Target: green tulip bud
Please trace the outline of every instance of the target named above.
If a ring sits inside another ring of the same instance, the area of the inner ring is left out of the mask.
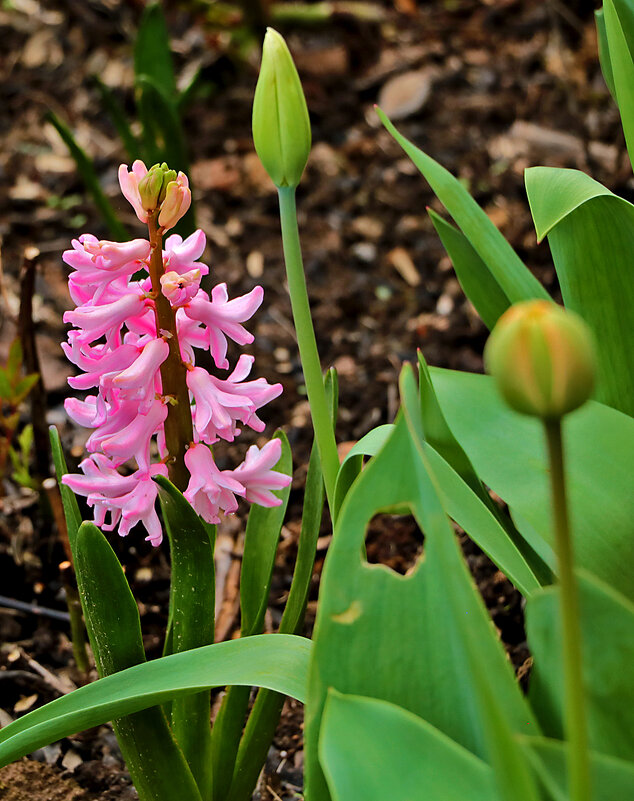
[[[511,307],[500,317],[485,347],[484,355],[486,370],[493,376],[504,399],[515,411],[547,420],[557,419],[579,407],[591,396],[594,387],[596,368],[596,354],[593,334],[581,317],[549,301],[536,300],[519,303]]]
[[[176,171],[169,169],[166,163],[159,164],[157,163],[150,168],[147,173],[138,183],[138,189],[144,211],[153,212],[160,207],[165,198],[168,184],[176,179],[177,175]]]
[[[277,187],[296,187],[299,183],[309,155],[311,144],[310,123],[305,99],[298,74],[287,46],[281,35],[269,27],[264,39],[260,73],[255,92],[253,107],[252,127],[255,149],[265,169]]]

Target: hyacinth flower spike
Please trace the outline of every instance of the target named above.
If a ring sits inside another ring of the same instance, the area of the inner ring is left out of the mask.
[[[87,233],[74,241],[63,257],[72,270],[68,283],[76,308],[63,318],[72,326],[63,352],[83,373],[70,380],[71,386],[93,392],[83,400],[68,398],[66,408],[73,421],[93,429],[86,446],[90,455],[80,463],[81,474],[63,476],[63,482],[92,506],[96,525],[125,537],[137,524],[145,528],[147,541],[157,547],[164,537],[156,508],[158,489],[155,477],[169,477],[206,523],[217,524],[223,515],[236,513],[240,498],[265,506],[277,506],[281,501],[272,493],[290,484],[290,477],[273,469],[280,458],[279,439],[248,450],[244,463],[232,469],[220,469],[210,446],[235,439],[244,425],[260,433],[265,425],[255,412],[282,392],[281,384],[270,384],[262,378],[248,380],[254,357],[242,354],[231,371],[227,341],[242,345],[253,343],[253,336],[244,326],[262,303],[263,289],[257,286],[244,296],[230,300],[225,283],[215,286],[210,295],[200,287],[200,278],[210,270],[199,261],[206,246],[202,230],[184,240],[174,233],[164,243],[164,235],[187,212],[191,199],[187,178],[163,165],[146,166],[137,160],[130,171],[124,164],[118,172],[122,191],[148,229],[149,240],[136,239],[126,243],[101,242]],[[174,639],[174,650],[185,650],[213,642],[213,550],[208,536],[194,541],[185,530],[169,532],[172,555],[172,599],[172,621],[181,635]],[[174,700],[170,723],[204,799],[211,798],[209,691]],[[209,350],[217,370],[230,373],[213,374],[195,363],[198,353]],[[200,597],[210,598],[210,608],[202,611],[210,625],[197,625],[201,611],[194,608]],[[147,270],[147,276],[137,280],[141,269]]]

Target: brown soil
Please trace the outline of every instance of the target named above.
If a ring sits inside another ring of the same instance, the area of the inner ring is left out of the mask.
[[[298,198],[307,279],[322,363],[337,366],[340,380],[339,442],[354,442],[376,424],[392,421],[398,404],[396,379],[403,361],[413,359],[419,346],[431,364],[479,372],[486,330],[465,299],[424,209],[427,203],[440,210],[422,178],[376,121],[371,105],[378,100],[396,116],[401,131],[459,176],[530,267],[556,293],[555,277],[546,245],[537,246],[523,187],[523,169],[535,163],[580,168],[626,196],[631,190],[617,113],[599,73],[591,2],[558,3],[539,0],[435,0],[417,5],[414,0],[375,3],[377,22],[363,22],[343,15],[324,27],[283,29],[298,62],[313,122],[314,148]],[[105,188],[134,235],[140,235],[134,215],[117,196],[116,165],[126,157],[98,101],[90,76],[98,73],[132,111],[131,45],[142,4],[113,0],[14,0],[0,10],[1,75],[0,234],[3,238],[3,317],[0,329],[0,365],[14,335],[19,275],[26,247],[39,249],[34,318],[51,423],[59,425],[71,459],[80,458],[85,434],[68,426],[62,408],[70,368],[60,356],[61,314],[69,305],[60,253],[80,231],[107,235],[60,140],[43,118],[49,106],[69,123],[93,159]],[[216,281],[227,281],[233,296],[263,283],[266,299],[254,325],[257,374],[284,383],[284,393],[265,413],[270,429],[284,425],[295,455],[294,485],[276,566],[267,628],[276,629],[292,573],[301,511],[301,493],[312,435],[285,285],[275,196],[252,151],[249,116],[258,56],[239,64],[206,21],[203,4],[166,4],[178,73],[198,62],[208,83],[218,87],[213,98],[195,100],[186,113],[199,220],[210,241],[207,256]],[[125,801],[134,797],[109,727],[102,727],[38,752],[42,764],[24,760],[0,773],[0,799]],[[74,669],[66,622],[7,608],[0,611],[0,706],[11,718],[52,699],[80,677]],[[0,569],[3,596],[59,611],[65,609],[59,564],[65,557],[47,509],[35,493],[22,492],[5,480],[0,521]],[[136,535],[114,543],[139,602],[148,656],[159,656],[167,606],[169,566],[165,549],[153,549]],[[466,537],[462,537],[465,556],[516,668],[527,659],[520,595]],[[302,784],[302,707],[288,702],[257,796],[268,801],[297,798]],[[369,557],[406,573],[424,547],[421,534],[408,519],[376,522],[368,542]],[[238,519],[222,530],[224,585],[221,634],[229,638],[237,628],[236,571],[242,522]],[[324,522],[308,610],[306,634],[314,621],[319,576],[330,533]],[[245,445],[226,449],[229,463]]]

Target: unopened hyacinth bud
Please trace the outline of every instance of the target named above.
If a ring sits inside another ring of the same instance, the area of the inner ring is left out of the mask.
[[[298,74],[287,46],[281,35],[269,27],[264,39],[261,68],[254,96],[252,126],[255,149],[265,169],[277,187],[296,187],[299,183],[309,155],[311,144],[310,123],[305,99]]]
[[[179,220],[185,215],[189,208],[191,203],[191,193],[188,180],[184,173],[180,172],[177,176],[166,185],[164,197],[160,206],[160,211],[158,219],[159,226],[166,230],[174,227]]]
[[[508,309],[500,318],[486,345],[484,354],[486,369],[495,379],[501,393],[508,404],[518,412],[548,420],[557,419],[581,406],[592,395],[596,370],[596,353],[593,335],[586,323],[576,314],[546,300],[537,300],[519,303]]]
[[[143,208],[148,212],[153,212],[158,208],[165,199],[167,187],[169,183],[176,180],[177,174],[175,170],[170,170],[166,163],[159,164],[157,163],[150,168],[145,176],[139,181],[138,188],[141,201]]]

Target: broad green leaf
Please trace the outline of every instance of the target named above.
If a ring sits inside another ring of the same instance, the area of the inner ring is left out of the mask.
[[[52,112],[48,112],[47,120],[54,126],[68,149],[71,156],[75,161],[77,168],[86,188],[91,196],[113,239],[123,241],[129,238],[124,225],[119,221],[111,204],[102,189],[93,164],[85,152],[78,144],[68,126]]]
[[[241,638],[259,634],[263,626],[265,613],[268,606],[272,574],[278,542],[286,511],[291,486],[274,493],[283,501],[280,506],[268,508],[256,505],[251,506],[246,528],[240,580]],[[214,801],[222,801],[229,791],[241,736],[244,727],[249,703],[250,687],[234,686],[229,688],[219,709],[212,733],[212,755],[214,782]],[[281,456],[274,469],[287,475],[292,475],[292,456],[286,435],[279,429],[274,436],[282,442]]]
[[[123,107],[114,93],[96,74],[93,78],[101,99],[102,104],[112,121],[131,162],[141,157],[140,146],[127,118],[125,111]]]
[[[335,488],[335,518],[339,513],[343,502],[354,481],[361,471],[363,464],[363,456],[374,456],[386,441],[392,429],[392,425],[386,424],[373,429],[369,432],[350,449],[343,460],[338,473]]]
[[[159,704],[184,694],[201,691],[207,688],[236,684],[267,687],[303,701],[306,694],[306,677],[312,642],[304,638],[290,635],[273,634],[225,642],[173,655],[135,666],[82,687],[22,717],[0,730],[0,764],[4,765],[46,744],[75,733]]]
[[[634,604],[589,574],[580,572],[578,576],[580,596],[584,682],[586,689],[586,697],[590,747],[597,752],[634,761],[634,676],[630,668],[634,661]],[[528,602],[527,611],[528,633],[534,660],[531,682],[531,701],[547,735],[561,738],[563,690],[560,620],[558,605],[558,590],[553,587],[535,594]]]
[[[564,423],[564,440],[572,532],[577,563],[631,599],[634,595],[631,567],[634,562],[634,538],[631,533],[634,516],[634,495],[631,491],[632,454],[634,450],[634,420],[612,408],[590,401],[582,408],[567,417]],[[447,422],[469,457],[477,473],[486,484],[509,505],[513,518],[525,537],[528,533],[521,524],[523,519],[548,547],[552,544],[550,498],[545,440],[539,421],[513,412],[503,403],[490,377],[444,370],[431,369],[433,384]]]
[[[149,76],[162,90],[170,101],[175,103],[177,95],[176,84],[173,67],[168,31],[162,8],[159,2],[146,4],[138,31],[134,49],[134,65],[136,80],[141,76]]]
[[[265,611],[268,605],[272,572],[281,529],[285,516],[290,490],[290,486],[274,493],[282,502],[280,506],[267,508],[254,504],[250,510],[246,529],[240,581],[241,621],[241,636],[248,636],[259,633],[263,624]],[[287,436],[279,429],[275,434],[275,438],[280,439],[282,444],[281,457],[274,470],[292,476],[292,456]]]
[[[82,519],[77,500],[72,490],[61,481],[62,476],[69,473],[65,460],[58,432],[56,426],[49,426],[49,435],[56,475],[62,500],[71,550],[74,554],[77,534],[79,527],[82,523]]]
[[[493,801],[497,798],[491,767],[419,717],[400,707],[382,700],[343,694],[329,690],[319,741],[319,757],[334,801],[349,801],[356,798],[365,801],[409,801],[420,798],[430,801]]]
[[[634,246],[634,206],[611,192],[585,174],[575,170],[539,167],[526,170],[526,188],[539,240],[547,235],[558,276],[565,306],[579,313],[593,329],[598,345],[598,376],[596,399],[634,416],[634,363],[631,357],[634,326],[634,282],[632,278],[631,256]]]
[[[385,127],[401,146],[429,183],[432,189],[484,263],[501,292],[513,303],[534,298],[549,298],[547,292],[525,266],[510,245],[459,181],[444,168],[401,135],[381,110],[376,110]]]
[[[607,86],[613,98],[616,98],[616,92],[609,50],[603,9],[599,9],[595,11],[595,19],[597,32],[599,59],[603,76]]]
[[[19,380],[16,384],[13,391],[13,399],[14,403],[18,404],[27,397],[29,393],[37,383],[40,377],[39,373],[32,373]]]
[[[295,634],[300,632],[303,625],[309,588],[312,576],[317,544],[325,499],[325,492],[317,445],[313,442],[307,474],[298,550],[292,582],[280,625],[280,633]],[[228,801],[242,801],[251,797],[276,729],[285,699],[281,694],[262,688],[258,692],[239,746]],[[330,395],[332,392],[332,375],[330,381]],[[328,378],[326,384],[327,396],[329,392]]]
[[[150,162],[165,161],[172,169],[188,172],[189,164],[185,139],[176,108],[168,98],[164,90],[151,76],[142,75],[137,78],[139,112],[143,126],[143,133],[147,157]]]
[[[428,213],[437,232],[451,260],[463,291],[473,305],[486,326],[491,330],[501,315],[511,305],[511,301],[495,279],[485,263],[463,233],[446,221],[432,209],[428,208]]]
[[[15,385],[19,379],[20,372],[22,367],[23,359],[23,351],[21,341],[19,337],[15,337],[10,346],[6,369],[7,376],[12,385]]]
[[[7,402],[11,401],[13,392],[11,384],[8,378],[6,370],[0,367],[0,399]]]
[[[142,664],[146,659],[142,640],[139,611],[118,559],[101,531],[93,523],[85,522],[79,527],[75,543],[74,562],[78,588],[87,630],[100,677],[115,674],[131,666]],[[164,798],[177,801],[184,788],[195,799],[200,796],[190,769],[171,732],[162,710],[158,706],[113,720],[113,726],[117,739],[141,801],[159,801],[157,787],[164,787]]]
[[[175,485],[163,476],[156,476],[161,506],[170,544],[171,569],[170,592],[170,606],[171,650],[176,653],[212,644],[214,640],[215,580],[213,550],[215,539],[215,527],[205,524]],[[206,798],[210,795],[212,785],[211,760],[210,693],[206,691],[175,700],[171,706],[170,714],[172,730],[189,764],[202,796]]]
[[[624,7],[626,3],[610,0],[604,0],[603,4],[604,20],[616,100],[619,110],[627,147],[631,163],[634,164],[634,65],[633,56],[628,43],[620,15],[615,6]]]
[[[519,741],[538,776],[556,801],[568,801],[567,762],[568,758],[567,747],[565,743],[543,737],[520,737]],[[612,801],[631,797],[634,786],[634,763],[596,753],[589,752],[593,801]]]
[[[451,528],[419,452],[413,450],[412,436],[402,414],[385,445],[364,469],[346,497],[338,519],[322,577],[313,659],[311,666],[306,725],[306,779],[310,801],[328,799],[328,792],[316,756],[322,713],[328,689],[333,687],[340,692],[380,698],[398,705],[419,716],[480,757],[486,757],[488,747],[482,735],[478,694],[466,655],[475,648],[514,731],[523,731],[528,723],[535,724],[519,690],[478,595],[470,579]],[[406,506],[410,507],[425,534],[425,557],[406,578],[380,565],[369,565],[362,557],[366,526],[375,514]],[[470,634],[455,623],[463,620]]]

